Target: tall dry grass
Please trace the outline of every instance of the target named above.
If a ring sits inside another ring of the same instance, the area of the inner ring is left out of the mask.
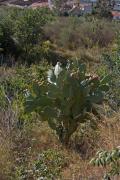
[[[10,179],[12,172],[13,165],[14,163],[13,157],[12,146],[11,148],[12,144],[8,135],[6,134],[5,129],[0,128],[0,180],[6,180]]]
[[[31,168],[39,153],[45,150],[52,149],[57,150],[61,152],[67,157],[68,161],[67,166],[63,169],[62,174],[63,180],[98,180],[102,179],[104,173],[104,169],[91,166],[89,163],[90,160],[98,150],[102,149],[107,150],[111,150],[116,147],[120,145],[120,112],[116,113],[112,118],[106,118],[98,125],[97,134],[91,131],[91,129],[87,129],[87,133],[84,134],[84,144],[81,139],[82,138],[77,139],[77,143],[81,143],[80,144],[78,152],[73,146],[67,149],[60,144],[57,137],[51,129],[49,128],[47,123],[43,122],[36,122],[32,124],[28,125],[22,130],[18,130],[15,125],[16,119],[15,113],[12,112],[10,108],[5,111],[0,111],[0,180],[8,180],[14,177],[13,172],[15,173],[16,168],[22,165],[26,168]],[[80,154],[84,149],[84,154],[85,158]]]

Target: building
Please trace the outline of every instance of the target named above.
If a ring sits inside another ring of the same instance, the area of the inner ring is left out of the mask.
[[[120,20],[120,12],[116,11],[112,11],[112,15],[114,20]]]
[[[72,7],[70,9],[68,12],[70,13],[68,14],[77,15],[79,16],[80,15],[91,14],[93,9],[93,6],[96,4],[97,0],[68,0],[66,4]]]
[[[86,3],[82,4],[80,4],[79,7],[76,6],[71,9],[70,12],[71,13],[74,15],[80,15],[91,14],[92,12],[92,6],[89,2],[88,4]]]
[[[120,1],[118,0],[117,0],[114,2],[114,6],[112,11],[112,15],[114,20],[120,20]]]
[[[32,8],[45,7],[49,7],[49,5],[51,9],[51,2],[50,4],[51,0],[0,0],[0,4],[2,5],[13,6],[21,8],[26,8],[31,7]]]

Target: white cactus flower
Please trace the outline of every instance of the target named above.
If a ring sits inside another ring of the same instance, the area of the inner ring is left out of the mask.
[[[55,67],[54,72],[54,73],[56,77],[57,79],[62,70],[61,65],[60,67],[61,63],[59,62],[58,61]]]
[[[25,89],[25,91],[24,89],[25,97],[29,97],[30,95],[30,93],[28,89]]]
[[[54,73],[53,69],[49,69],[47,73],[47,79],[49,83],[57,85],[56,84],[55,82],[51,82],[53,81],[51,80],[54,75]]]
[[[70,61],[68,60],[66,68],[68,71],[70,68]]]
[[[47,73],[47,78],[49,83],[52,83],[51,78],[53,75],[53,70],[51,69],[49,69]]]

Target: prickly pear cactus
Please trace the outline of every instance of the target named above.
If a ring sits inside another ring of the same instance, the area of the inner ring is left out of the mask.
[[[103,79],[99,79],[99,77],[86,74],[86,69],[85,65],[81,64],[77,62],[67,64],[66,68],[61,69],[56,77],[55,70],[51,69],[48,73],[48,82],[39,86],[36,84],[33,88],[33,95],[29,96],[26,101],[26,107],[27,111],[35,111],[39,112],[43,119],[47,120],[51,128],[55,130],[61,142],[67,145],[71,136],[75,132],[77,128],[79,123],[84,123],[86,120],[86,112],[91,112],[93,104],[101,104],[104,99],[104,93],[109,90],[109,86],[107,83],[109,77],[104,77]],[[60,69],[60,67],[57,68]],[[59,65],[61,64],[56,64]]]

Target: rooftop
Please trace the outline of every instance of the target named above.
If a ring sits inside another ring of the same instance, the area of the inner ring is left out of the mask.
[[[6,5],[20,6],[23,7],[29,6],[30,7],[41,7],[48,6],[48,0],[0,0],[0,3]]]
[[[112,15],[118,17],[116,16],[120,16],[120,12],[116,11],[112,11]]]

